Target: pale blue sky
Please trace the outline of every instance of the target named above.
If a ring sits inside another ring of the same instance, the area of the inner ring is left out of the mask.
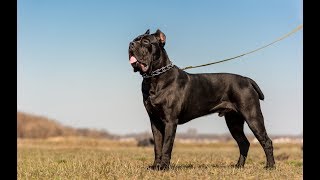
[[[128,61],[128,43],[149,28],[153,33],[158,28],[166,34],[167,42],[165,47],[170,58],[176,66],[182,67],[201,64],[235,56],[262,46],[287,33],[302,23],[302,0],[280,0],[256,1],[252,0],[200,1],[193,0],[175,1],[162,1],[150,0],[146,1],[64,0],[39,1],[33,0],[18,0],[17,58],[17,110],[50,117],[68,126],[104,129],[112,133],[121,134],[146,131],[151,132],[149,119],[142,103],[141,86],[142,78],[138,73],[134,73]],[[265,95],[265,100],[261,104],[267,130],[271,134],[301,134],[303,127],[303,41],[303,31],[300,31],[288,38],[268,48],[233,61],[187,71],[191,73],[214,72],[227,72],[248,76],[256,81]],[[203,133],[223,133],[228,132],[224,119],[214,114],[197,119],[178,127],[178,132],[183,132],[190,128],[194,128]],[[246,132],[251,133],[246,126]]]

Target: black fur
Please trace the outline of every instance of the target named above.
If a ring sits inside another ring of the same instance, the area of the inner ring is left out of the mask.
[[[243,167],[246,159],[250,144],[243,131],[244,122],[246,122],[262,146],[265,152],[267,161],[266,168],[273,168],[275,164],[273,153],[272,141],[268,136],[265,128],[259,100],[264,100],[264,95],[256,83],[252,79],[235,74],[223,73],[214,73],[190,74],[174,66],[173,68],[157,76],[143,79],[142,86],[143,102],[150,118],[151,126],[154,138],[154,147],[155,159],[153,165],[149,168],[162,170],[169,168],[171,156],[176,130],[178,124],[183,124],[198,117],[214,113],[218,113],[221,116],[225,116],[226,122],[231,134],[239,146],[240,154],[236,167]],[[129,46],[129,60],[133,55],[137,61],[132,63],[134,71],[138,71],[142,74],[149,74],[153,71],[171,63],[164,48],[166,37],[159,29],[154,34],[150,34],[149,30],[144,34],[139,36],[132,41]]]

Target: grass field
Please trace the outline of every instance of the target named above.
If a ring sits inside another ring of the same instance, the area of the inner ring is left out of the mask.
[[[148,147],[144,148],[136,146],[135,142],[119,142],[107,140],[102,140],[82,138],[53,138],[44,140],[17,139],[18,153],[18,171],[17,178],[20,179],[181,179],[185,180],[190,179],[291,179],[303,179],[303,159],[302,155],[301,144],[274,144],[274,151],[276,162],[276,170],[265,170],[265,155],[260,145],[251,143],[247,161],[244,169],[237,169],[230,166],[236,162],[239,154],[237,146],[234,142],[226,143],[198,144],[182,144],[176,143],[173,152],[171,163],[171,169],[165,172],[148,170],[146,169],[153,161],[153,147]]]

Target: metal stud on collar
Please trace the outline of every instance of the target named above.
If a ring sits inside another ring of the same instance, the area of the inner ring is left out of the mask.
[[[171,63],[166,66],[160,68],[154,71],[152,71],[150,75],[145,74],[141,75],[144,77],[142,78],[148,78],[156,76],[161,74],[167,71],[173,67],[175,66]]]

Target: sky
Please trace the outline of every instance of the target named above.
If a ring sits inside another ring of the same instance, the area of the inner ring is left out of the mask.
[[[56,0],[52,1],[18,0],[17,13],[17,111],[48,117],[68,126],[104,130],[116,134],[123,135],[128,133],[151,132],[150,122],[142,101],[141,85],[142,79],[139,73],[134,73],[128,58],[128,44],[136,37],[149,29],[152,33],[159,29],[167,35],[165,48],[172,62],[179,67],[202,64],[236,56],[269,43],[292,30],[303,22],[302,0],[280,0],[256,1],[252,0],[200,1],[193,0],[175,1],[167,0],[163,1],[149,0],[131,1],[119,0],[115,1],[95,0],[90,1],[80,0]],[[303,29],[287,38],[265,49],[232,61],[186,71],[190,73],[209,73],[223,72],[239,74],[255,79],[265,96],[265,100],[260,102],[268,134],[280,135],[289,134],[296,135],[303,134]],[[177,132],[184,132],[191,128],[196,129],[198,133],[229,133],[223,117],[213,114],[190,121],[178,127]],[[245,124],[245,132],[251,134],[249,128]]]

